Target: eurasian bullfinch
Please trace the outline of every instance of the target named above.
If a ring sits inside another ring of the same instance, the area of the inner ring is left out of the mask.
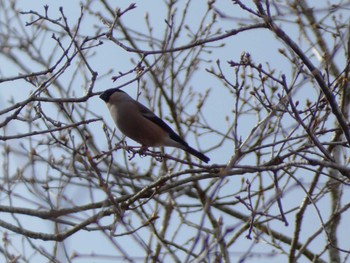
[[[126,136],[146,147],[151,147],[168,146],[182,149],[198,158],[206,163],[208,163],[210,159],[206,156],[191,147],[162,120],[146,107],[132,98],[127,93],[117,88],[109,89],[103,92],[100,96],[101,99],[105,101],[112,117],[119,130]]]

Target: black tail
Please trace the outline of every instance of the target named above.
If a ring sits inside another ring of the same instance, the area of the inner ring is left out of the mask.
[[[195,156],[204,162],[207,163],[210,161],[210,158],[209,158],[205,155],[198,151],[194,149],[189,146],[187,146],[184,150],[189,153]]]

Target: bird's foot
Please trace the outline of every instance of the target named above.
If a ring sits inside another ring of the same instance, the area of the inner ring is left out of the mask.
[[[141,157],[146,156],[145,152],[149,149],[147,148],[149,147],[145,146],[142,145],[140,149],[137,151],[140,156]]]

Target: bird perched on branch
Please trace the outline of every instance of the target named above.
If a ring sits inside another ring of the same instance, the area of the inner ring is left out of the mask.
[[[117,88],[109,89],[103,92],[100,96],[101,99],[105,101],[112,117],[119,130],[126,136],[141,144],[143,147],[152,147],[167,146],[179,148],[195,156],[206,163],[208,163],[210,159],[200,152],[192,148],[161,119],[146,107],[132,98],[127,93]]]

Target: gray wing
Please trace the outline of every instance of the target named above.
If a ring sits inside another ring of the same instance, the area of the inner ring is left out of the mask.
[[[151,121],[156,124],[169,133],[170,138],[182,145],[186,147],[182,149],[184,150],[200,159],[206,163],[210,162],[210,158],[198,151],[191,147],[178,135],[173,131],[171,127],[167,125],[164,121],[157,116],[151,111],[146,107],[138,102],[137,103],[138,107],[143,117]]]
[[[144,117],[156,124],[169,133],[170,138],[179,143],[185,146],[189,146],[188,145],[179,135],[174,132],[172,128],[161,119],[157,116],[145,106],[138,102],[137,103],[138,107],[143,117]]]

